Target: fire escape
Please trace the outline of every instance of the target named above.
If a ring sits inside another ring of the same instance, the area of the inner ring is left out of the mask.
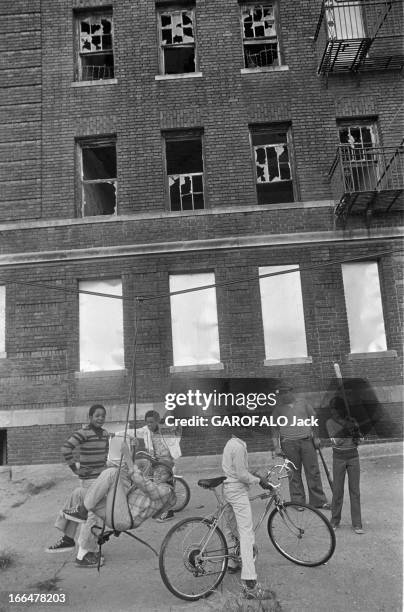
[[[365,215],[368,219],[373,215],[404,211],[404,139],[399,147],[356,147],[352,145],[339,145],[334,161],[329,172],[329,177],[333,193],[338,203],[335,210],[336,216],[345,223],[349,215]]]
[[[403,0],[322,0],[321,11],[314,39],[318,57],[318,74],[327,77],[332,74],[348,72],[355,73],[365,70],[401,70],[404,64],[404,58],[402,41],[404,33],[403,28]]]

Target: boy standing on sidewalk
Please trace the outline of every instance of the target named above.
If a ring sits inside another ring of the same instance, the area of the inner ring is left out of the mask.
[[[61,451],[65,461],[69,467],[80,479],[79,486],[87,489],[97,478],[101,472],[105,469],[108,452],[109,434],[103,427],[106,415],[106,409],[100,404],[93,404],[89,410],[89,424],[73,433],[63,445]],[[77,529],[77,523],[67,520],[60,510],[54,526],[63,533],[62,538],[45,550],[49,553],[57,553],[75,549],[75,537]],[[75,505],[74,491],[71,496],[67,499],[64,506],[69,507]],[[79,455],[77,465],[73,455],[76,451]]]
[[[254,556],[255,537],[253,527],[252,512],[248,494],[250,485],[258,483],[264,488],[270,488],[267,482],[249,472],[248,467],[247,444],[241,437],[238,436],[233,435],[224,448],[222,459],[222,468],[227,478],[223,484],[223,494],[225,501],[229,503],[235,516],[228,516],[228,521],[232,523],[235,517],[240,544],[240,552],[242,563],[241,578],[243,585],[243,596],[248,599],[269,599],[273,596],[271,591],[262,587],[257,581]],[[235,535],[225,521],[224,529],[227,540],[234,539]],[[238,570],[234,567],[233,572]]]

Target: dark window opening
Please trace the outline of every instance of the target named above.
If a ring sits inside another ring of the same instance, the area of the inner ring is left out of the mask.
[[[287,138],[287,131],[272,129],[268,128],[267,130],[263,129],[252,133],[252,140],[256,173],[257,194],[258,204],[270,204],[291,202],[294,201],[294,196],[291,163]]]
[[[113,28],[112,15],[100,14],[95,13],[90,15],[86,15],[82,14],[78,16],[79,42],[79,80],[88,81],[95,80],[110,79],[114,77],[113,36]]]
[[[111,215],[116,213],[116,196],[117,182],[116,149],[115,145],[110,144],[105,146],[82,146],[82,169],[83,199],[82,216]]]
[[[1,429],[0,432],[0,465],[7,465],[7,430],[5,429]]]
[[[170,206],[172,211],[191,210],[204,209],[202,141],[200,137],[186,140],[166,140],[166,151],[167,169],[170,197]]]
[[[259,68],[269,66],[280,66],[279,43],[277,33],[276,18],[275,14],[276,8],[275,4],[257,4],[255,5],[247,5],[242,8],[242,25],[245,68]]]
[[[195,72],[196,68],[195,63],[194,15],[192,10],[175,10],[166,12],[160,14],[159,26],[161,62],[161,70],[163,74],[178,74]]]

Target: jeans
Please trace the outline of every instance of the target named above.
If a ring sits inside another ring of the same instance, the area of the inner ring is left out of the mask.
[[[234,514],[240,542],[240,552],[242,563],[241,580],[256,580],[257,576],[255,569],[255,564],[253,554],[253,549],[255,542],[255,536],[253,528],[253,523],[251,507],[248,495],[248,486],[238,482],[224,484],[223,489],[223,494],[224,498],[230,505]],[[230,508],[228,508],[226,517],[231,525],[224,524],[223,532],[228,542],[232,541],[236,535],[234,532],[234,519],[231,515]]]
[[[289,486],[291,501],[302,504],[306,502],[306,497],[302,477],[302,466],[303,466],[306,478],[309,496],[309,504],[315,507],[322,507],[327,501],[323,490],[317,454],[311,438],[305,438],[303,439],[285,439],[281,440],[281,446],[282,450],[288,459],[294,463],[297,469],[292,471],[289,482]]]
[[[348,484],[350,500],[351,520],[354,528],[362,528],[360,496],[360,466],[358,450],[353,448],[352,451],[347,451],[333,452],[333,486],[332,509],[332,516],[331,520],[334,525],[338,525],[341,520],[341,516],[344,494],[345,473],[348,473]]]
[[[77,506],[81,504],[83,500],[85,492],[97,479],[89,479],[85,480],[80,480],[81,487],[76,488],[65,501],[64,504],[63,509]],[[63,514],[63,510],[60,510],[55,523],[56,528],[63,532],[64,535],[74,540],[78,529],[81,525],[79,523],[66,519]]]

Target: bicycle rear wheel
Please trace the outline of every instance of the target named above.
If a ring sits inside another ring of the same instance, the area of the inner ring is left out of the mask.
[[[285,557],[294,563],[305,566],[314,567],[326,563],[331,557],[335,549],[336,541],[334,531],[326,517],[317,509],[308,505],[291,502],[285,502],[284,504],[274,508],[268,519],[267,527],[269,536],[276,549]]]
[[[171,528],[164,539],[160,550],[159,561],[160,574],[165,585],[172,593],[183,600],[194,601],[209,596],[222,581],[227,569],[228,559],[228,549],[224,535],[218,527],[214,529],[210,520],[200,517],[183,519]]]
[[[187,482],[183,478],[179,476],[174,476],[174,488],[176,496],[176,501],[175,506],[171,509],[175,512],[178,512],[184,509],[188,504],[190,500],[190,495],[191,495],[189,486]]]

